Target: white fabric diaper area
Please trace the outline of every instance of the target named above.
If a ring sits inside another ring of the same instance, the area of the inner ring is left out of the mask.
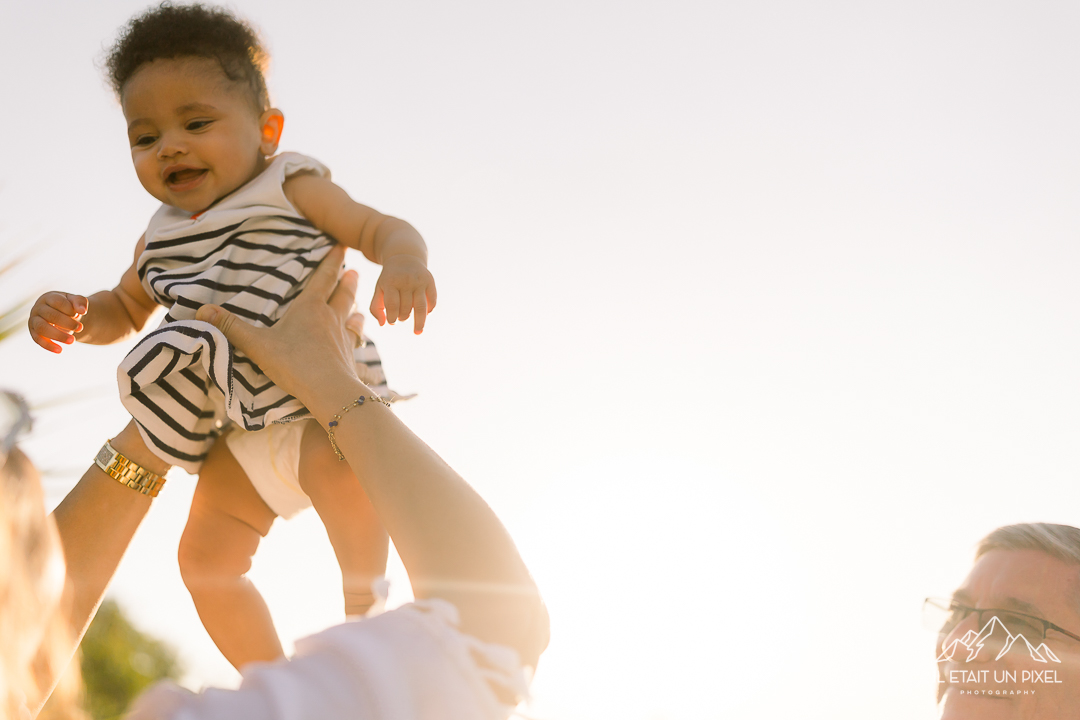
[[[235,425],[228,432],[225,439],[231,452],[246,474],[260,496],[277,515],[285,519],[289,519],[312,505],[310,498],[301,489],[298,476],[302,436],[306,426],[315,420],[300,420],[281,424],[270,423],[262,430],[249,432]]]

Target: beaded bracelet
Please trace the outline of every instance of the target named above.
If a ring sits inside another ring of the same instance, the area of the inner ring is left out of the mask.
[[[332,419],[328,424],[328,434],[332,447],[340,462],[345,459],[336,442],[335,431],[343,415],[348,413],[352,408],[360,406],[368,399],[380,403],[390,408],[391,402],[377,395],[365,396],[362,395],[350,404],[343,407],[340,412],[334,415]]]

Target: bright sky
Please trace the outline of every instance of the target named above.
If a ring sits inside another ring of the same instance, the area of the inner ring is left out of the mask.
[[[964,577],[977,539],[999,524],[1039,520],[1080,524],[1080,282],[1080,202],[1080,6],[1066,2],[1020,3],[949,0],[698,2],[308,2],[235,3],[265,34],[274,58],[269,88],[287,119],[283,147],[314,155],[360,201],[412,221],[429,241],[440,304],[420,339],[401,327],[372,330],[395,388],[420,394],[397,412],[482,493],[506,522],[549,601],[554,637],[536,678],[532,716],[548,720],[762,717],[911,719],[933,717],[933,638],[919,626],[922,597],[949,593]],[[0,93],[7,176],[0,180],[0,243],[7,256],[32,251],[19,279],[4,278],[3,301],[51,289],[88,293],[114,285],[155,206],[130,167],[121,115],[93,62],[140,1],[69,2],[0,5]],[[125,347],[77,347],[51,357],[22,337],[2,347],[3,382],[39,402],[69,398],[68,404],[43,410],[27,450],[47,469],[51,501],[58,502],[105,440],[125,424],[113,377]],[[154,505],[111,591],[144,628],[180,647],[192,686],[237,681],[202,630],[176,569],[175,551],[195,480],[177,473]],[[252,574],[289,641],[340,620],[337,567],[316,515],[274,526]],[[356,255],[366,305],[377,270]],[[394,602],[408,598],[398,570]]]

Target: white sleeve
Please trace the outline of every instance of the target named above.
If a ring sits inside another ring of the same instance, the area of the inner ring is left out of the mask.
[[[242,689],[234,691],[210,689],[197,694],[168,682],[157,684],[138,698],[124,720],[270,720],[274,717],[272,708],[268,702],[269,698],[257,692]]]
[[[528,689],[516,653],[508,648],[481,642],[457,630],[457,609],[444,601],[432,600],[412,604],[369,619],[339,625],[297,642],[297,654],[293,659],[248,666],[239,690],[208,690],[196,695],[168,683],[156,686],[138,700],[127,720],[415,720],[505,720],[514,708],[500,703],[493,690],[494,685],[523,699]]]
[[[277,171],[282,181],[295,174],[303,172],[308,172],[316,174],[327,179],[331,179],[331,172],[326,166],[314,158],[296,152],[284,152],[275,157],[272,164],[277,167]]]

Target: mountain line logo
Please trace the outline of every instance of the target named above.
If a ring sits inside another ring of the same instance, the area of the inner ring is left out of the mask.
[[[1043,641],[1038,647],[1032,645],[1022,633],[1012,634],[1002,621],[995,614],[978,633],[971,629],[963,638],[954,639],[948,646],[943,646],[941,654],[936,658],[939,663],[953,660],[955,654],[961,646],[968,651],[965,662],[973,662],[982,651],[987,640],[997,632],[1002,632],[1008,637],[994,659],[1000,659],[1016,646],[1019,639],[1023,641],[1022,647],[1026,646],[1031,658],[1037,662],[1044,663],[1052,662],[1061,664],[1061,661]]]

